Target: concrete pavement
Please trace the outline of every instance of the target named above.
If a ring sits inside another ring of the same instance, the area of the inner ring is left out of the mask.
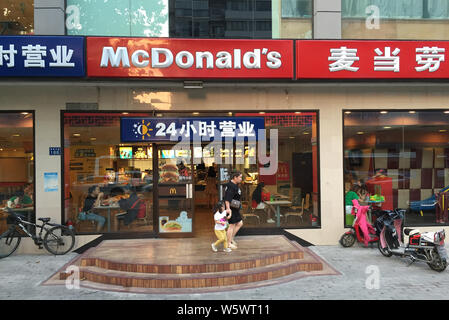
[[[83,288],[70,290],[63,286],[40,286],[42,282],[46,280],[65,264],[75,257],[76,253],[56,257],[48,255],[16,255],[0,260],[0,299],[5,300],[13,299],[92,300],[124,299],[145,300],[298,300],[391,300],[448,300],[449,284],[449,268],[441,273],[431,270],[425,263],[417,262],[408,267],[408,260],[396,257],[386,258],[379,253],[376,247],[365,248],[357,244],[351,248],[343,248],[339,246],[314,246],[308,247],[320,256],[341,273],[341,275],[325,276],[312,276],[281,284],[252,289],[211,293],[191,294],[135,294],[101,291]]]

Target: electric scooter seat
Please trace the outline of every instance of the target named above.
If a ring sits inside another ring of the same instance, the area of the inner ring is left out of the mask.
[[[417,229],[413,229],[405,228],[404,230],[404,234],[408,236],[409,236],[416,234],[421,232]]]

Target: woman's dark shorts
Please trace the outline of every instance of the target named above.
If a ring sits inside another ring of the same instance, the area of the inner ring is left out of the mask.
[[[232,215],[230,219],[228,220],[229,224],[235,224],[243,220],[242,219],[242,218],[239,211],[236,211],[232,210]]]

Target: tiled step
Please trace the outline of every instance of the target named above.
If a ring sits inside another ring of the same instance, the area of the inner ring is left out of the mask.
[[[281,262],[254,268],[237,270],[200,273],[172,274],[149,273],[118,271],[114,271],[92,266],[82,266],[80,272],[81,279],[92,282],[125,287],[158,288],[201,288],[223,286],[230,286],[262,281],[266,281],[303,271],[309,271],[322,270],[322,264],[312,259],[291,259]]]
[[[92,256],[85,257],[81,259],[81,266],[95,266],[103,269],[128,272],[147,273],[172,274],[180,274],[203,273],[242,270],[257,268],[287,261],[290,259],[304,259],[304,254],[302,250],[298,249],[298,250],[273,255],[265,256],[250,260],[222,262],[218,263],[192,264],[172,264],[168,265],[160,264],[149,264],[127,263],[115,261],[111,261],[103,258],[99,258]]]

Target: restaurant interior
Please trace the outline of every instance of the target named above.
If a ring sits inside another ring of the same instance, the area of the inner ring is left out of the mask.
[[[206,144],[175,150],[172,145],[160,143],[123,143],[120,139],[120,117],[152,116],[151,115],[126,113],[72,114],[68,112],[64,114],[64,167],[65,219],[72,221],[78,234],[96,234],[96,222],[92,220],[80,221],[77,217],[83,206],[89,187],[98,185],[103,193],[102,204],[94,209],[95,213],[104,217],[107,221],[100,233],[115,232],[136,232],[149,233],[157,231],[161,234],[177,234],[185,236],[208,234],[213,231],[213,206],[223,194],[223,185],[229,181],[229,174],[233,169],[243,173],[242,190],[242,216],[246,228],[300,227],[314,227],[319,225],[317,181],[316,113],[296,113],[280,114],[294,124],[286,125],[282,123],[279,114],[250,114],[265,118],[265,127],[279,130],[278,170],[273,176],[259,176],[260,164],[249,160],[257,157],[257,147],[249,144],[238,146],[234,143],[232,148],[221,147],[218,154],[218,148]],[[124,211],[117,202],[127,197],[129,188],[135,191],[145,205],[145,213],[141,212],[132,223],[126,225],[115,217]],[[265,183],[264,193],[269,193],[266,209],[257,209],[252,202],[253,193],[260,181]],[[193,113],[166,114],[167,117],[190,117]],[[228,112],[214,116],[230,116]],[[206,113],[203,117],[212,116]]]
[[[361,182],[366,185],[370,196],[378,194],[380,201],[376,204],[369,204],[387,210],[398,208],[407,209],[404,222],[406,226],[422,225],[447,224],[448,207],[444,208],[443,217],[437,216],[437,207],[444,204],[443,200],[449,185],[449,165],[448,130],[449,110],[368,110],[362,111],[348,110],[344,112],[345,184],[345,194],[355,184]]]
[[[7,229],[7,213],[2,208],[8,207],[23,215],[30,221],[34,221],[35,217],[34,212],[34,145],[33,113],[29,112],[2,112],[0,115],[0,234]]]

